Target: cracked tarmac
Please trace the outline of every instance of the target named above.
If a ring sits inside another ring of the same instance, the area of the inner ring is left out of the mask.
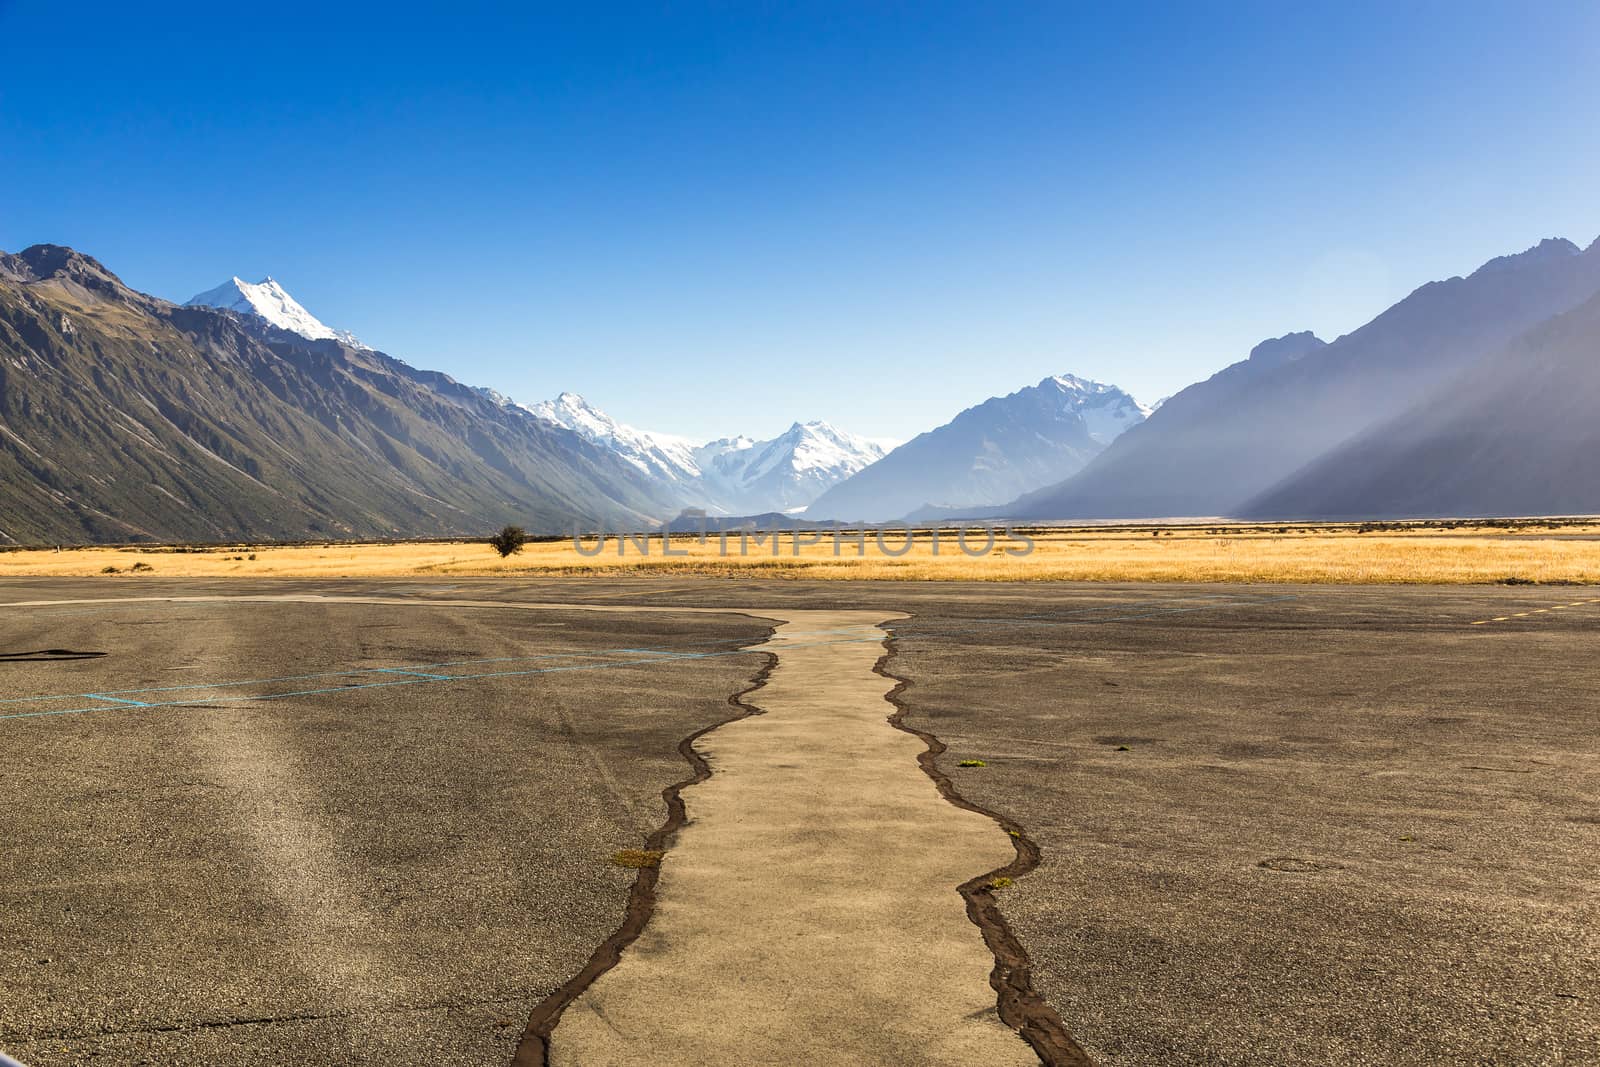
[[[988,979],[994,960],[954,887],[1011,862],[1016,850],[995,821],[948,804],[916,763],[922,741],[889,725],[891,681],[874,672],[886,635],[876,626],[899,617],[885,612],[784,610],[783,623],[764,648],[777,657],[766,683],[745,698],[762,713],[719,728],[698,745],[713,768],[711,778],[683,792],[691,818],[663,859],[656,908],[638,940],[565,1011],[551,1038],[551,1064],[782,1064],[824,1062],[843,1065],[1038,1064],[1037,1056],[999,1019]],[[838,635],[837,643],[817,644],[818,633]]]
[[[729,717],[728,701],[760,672],[769,622],[732,613],[635,613],[632,606],[751,606],[902,613],[891,661],[907,723],[949,745],[936,764],[967,800],[1012,819],[1043,851],[1040,868],[991,894],[1032,962],[1033,984],[1099,1064],[1544,1064],[1600,1061],[1593,999],[1600,982],[1597,660],[1600,610],[1571,607],[1572,591],[1519,588],[1317,588],[662,581],[415,581],[272,583],[270,593],[553,604],[519,612],[466,604],[154,602],[0,610],[0,650],[103,650],[96,659],[19,656],[0,663],[0,918],[0,1047],[29,1064],[507,1064],[532,1009],[574,976],[621,923],[636,873],[610,861],[662,828],[662,790],[687,776],[679,741]],[[15,580],[0,586],[1,602],[262,592],[243,583]],[[625,610],[598,615],[562,603],[623,595]],[[220,686],[324,672],[337,679]],[[186,686],[175,700],[126,692]]]

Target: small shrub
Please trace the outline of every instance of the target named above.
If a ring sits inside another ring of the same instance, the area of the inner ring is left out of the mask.
[[[526,532],[519,526],[507,525],[500,531],[488,539],[488,544],[497,551],[501,558],[506,558],[513,554],[521,551],[528,539]]]
[[[1014,884],[1013,879],[1003,876],[992,879],[989,883],[989,887],[993,890],[1002,890],[1008,888]]]
[[[102,574],[117,574],[121,573],[120,569],[113,565],[108,565],[99,572]]]
[[[143,561],[137,561],[130,568],[130,572],[136,573],[153,571],[154,569],[152,565]]]
[[[959,762],[958,766],[966,768],[979,768],[987,766],[985,761],[977,759],[967,759]]]

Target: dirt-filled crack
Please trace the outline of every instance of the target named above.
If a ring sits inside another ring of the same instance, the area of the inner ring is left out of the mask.
[[[921,739],[927,747],[917,758],[924,772],[934,781],[941,795],[953,805],[990,818],[1009,834],[1015,845],[1015,858],[1008,864],[972,879],[959,887],[972,922],[979,927],[996,961],[989,980],[997,995],[999,1017],[1025,1039],[1047,1067],[1093,1067],[1093,1061],[1072,1037],[1058,1014],[1032,987],[1030,958],[1000,911],[992,884],[998,878],[1016,879],[1033,871],[1040,863],[1041,851],[1022,826],[1002,814],[973,803],[961,795],[950,778],[938,767],[937,760],[948,748],[937,736],[908,724],[905,720],[910,708],[901,695],[911,686],[910,680],[890,672],[889,664],[895,653],[895,639],[891,636],[886,654],[876,663],[875,672],[897,683],[885,697],[896,709],[888,721],[894,726]]]
[[[702,745],[716,772],[684,796],[692,814],[664,859],[651,920],[617,962],[573,999],[549,1033],[546,1061],[554,1067],[636,1062],[681,1067],[723,1063],[767,1067],[823,1062],[845,1067],[1039,1066],[1040,1054],[1001,1016],[990,978],[997,957],[956,888],[978,871],[999,870],[1016,856],[992,818],[952,805],[917,767],[926,742],[888,722],[896,707],[883,699],[896,682],[873,670],[886,651],[884,626],[902,613],[837,608],[761,611],[785,619],[767,645],[778,661],[755,701],[765,714],[725,725]]]
[[[640,867],[631,889],[622,924],[594,951],[586,965],[573,977],[534,1006],[512,1061],[512,1067],[546,1067],[549,1061],[549,1039],[564,1010],[603,974],[618,964],[623,951],[640,936],[655,909],[659,866],[648,865]],[[730,723],[761,713],[761,709],[746,702],[744,697],[765,685],[778,660],[772,652],[759,652],[752,648],[751,653],[764,656],[766,662],[745,688],[730,696],[728,703],[736,712],[682,739],[677,749],[694,771],[690,777],[669,785],[661,794],[668,812],[665,821],[647,839],[643,849],[659,853],[669,850],[688,816],[680,793],[686,787],[706,781],[713,773],[710,765],[694,746],[702,737]],[[770,640],[776,628],[769,628],[765,639],[752,645]]]

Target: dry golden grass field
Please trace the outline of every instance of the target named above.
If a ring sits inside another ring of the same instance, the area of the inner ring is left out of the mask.
[[[459,541],[358,544],[103,547],[0,551],[0,577],[120,574],[135,582],[145,574],[163,577],[369,577],[449,575],[536,576],[676,575],[824,579],[1349,583],[1493,583],[1506,581],[1600,583],[1600,523],[1554,520],[1473,525],[1449,523],[1301,526],[1191,525],[1100,527],[1030,531],[1035,549],[1028,555],[1008,555],[1020,545],[1001,536],[991,554],[975,557],[963,554],[949,530],[940,536],[937,552],[928,531],[919,531],[909,553],[887,556],[868,533],[863,556],[848,535],[835,547],[831,533],[796,547],[793,534],[748,545],[741,556],[739,536],[730,533],[725,551],[715,533],[703,545],[694,536],[673,536],[671,557],[663,556],[660,536],[648,540],[648,555],[632,540],[621,555],[614,537],[597,556],[581,556],[570,539],[534,543],[503,561],[487,545]],[[904,534],[888,531],[883,542],[891,553],[904,548]],[[968,547],[982,549],[985,535],[973,531]]]

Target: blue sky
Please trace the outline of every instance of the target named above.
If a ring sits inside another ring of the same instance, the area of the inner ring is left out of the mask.
[[[1114,382],[1151,401],[1240,358],[1260,338],[1309,327],[1331,340],[1423,283],[1556,235],[1586,244],[1600,233],[1600,5],[1589,3],[1126,3],[519,6],[65,4],[0,1],[0,249],[55,241],[93,254],[135,287],[179,301],[228,277],[274,275],[316,315],[410,362],[533,401],[570,388],[633,424],[699,436],[776,433],[796,419],[823,418],[866,435],[909,437],[986,398],[1064,371]]]

